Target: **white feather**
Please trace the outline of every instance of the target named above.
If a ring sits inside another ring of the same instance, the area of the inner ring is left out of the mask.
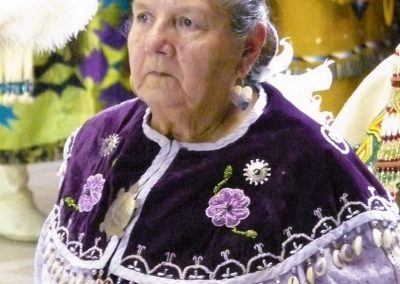
[[[293,49],[286,39],[282,39],[280,43],[283,47],[282,52],[274,58],[268,66],[262,70],[257,79],[261,82],[267,82],[273,85],[282,92],[282,94],[298,108],[305,113],[322,124],[330,124],[333,119],[333,114],[330,112],[320,110],[321,98],[320,96],[314,94],[314,92],[326,90],[330,88],[333,78],[329,65],[333,63],[333,61],[328,61],[320,65],[313,69],[309,69],[306,73],[299,75],[290,75],[285,73],[291,62],[294,54]]]
[[[12,1],[0,0],[0,45],[9,47],[20,46],[38,51],[52,49],[60,47],[73,37],[86,26],[97,10],[97,0],[16,0]]]
[[[280,40],[280,44],[283,48],[282,52],[279,55],[274,57],[271,61],[268,66],[269,69],[273,70],[274,73],[279,73],[283,72],[288,69],[288,68],[292,61],[294,55],[294,51],[292,46],[289,42],[289,38],[282,38],[284,39]]]

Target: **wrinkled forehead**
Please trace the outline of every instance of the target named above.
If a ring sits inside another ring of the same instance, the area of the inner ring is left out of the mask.
[[[144,8],[157,8],[177,10],[186,10],[188,9],[193,10],[197,9],[210,14],[225,12],[220,4],[220,0],[133,0],[132,5],[133,9]]]
[[[226,8],[224,8],[218,4],[221,0],[134,0],[132,7],[133,14],[137,14],[143,12],[147,12],[153,15],[168,18],[173,18],[177,16],[186,16],[192,19],[197,19],[198,22],[205,23],[208,27],[221,28],[230,31],[231,29],[230,20],[230,16]]]

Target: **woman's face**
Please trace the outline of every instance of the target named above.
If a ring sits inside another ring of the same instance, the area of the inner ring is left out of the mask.
[[[191,109],[225,101],[231,87],[235,81],[241,64],[241,59],[243,52],[242,44],[230,31],[228,13],[216,4],[216,0],[135,0],[133,4],[133,25],[128,38],[129,59],[133,83],[136,92],[150,107],[157,106],[164,108],[184,108]]]

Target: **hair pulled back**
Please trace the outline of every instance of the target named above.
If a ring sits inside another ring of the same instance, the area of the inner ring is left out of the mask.
[[[233,34],[240,38],[245,40],[250,34],[257,24],[262,23],[267,27],[267,39],[265,44],[261,51],[261,52],[257,61],[250,71],[245,80],[248,83],[257,83],[258,74],[260,73],[260,68],[267,66],[276,53],[278,46],[278,36],[275,28],[269,18],[269,8],[267,5],[265,0],[216,0],[221,7],[225,8],[230,16],[230,21]]]

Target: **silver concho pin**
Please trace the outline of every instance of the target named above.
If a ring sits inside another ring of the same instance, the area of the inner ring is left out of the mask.
[[[136,183],[131,186],[129,190],[126,193],[124,188],[121,188],[117,195],[117,198],[113,202],[107,212],[104,221],[100,225],[100,231],[106,233],[108,240],[113,236],[117,236],[120,238],[125,234],[124,230],[134,213],[136,207],[136,203],[135,196],[138,191],[138,184]]]
[[[248,181],[250,185],[255,184],[253,185],[263,184],[267,181],[268,181],[271,175],[271,169],[268,162],[263,161],[265,160],[255,159],[257,160],[251,160],[250,163],[246,164],[246,168],[243,169],[244,173],[243,175],[246,177],[246,181]]]

